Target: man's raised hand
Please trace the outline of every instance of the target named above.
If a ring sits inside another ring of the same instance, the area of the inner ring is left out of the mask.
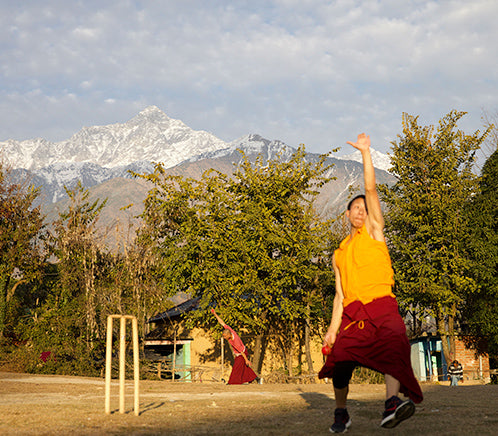
[[[362,133],[358,135],[357,141],[356,143],[349,141],[346,142],[351,145],[355,148],[361,151],[368,150],[370,147],[370,137],[364,133]]]

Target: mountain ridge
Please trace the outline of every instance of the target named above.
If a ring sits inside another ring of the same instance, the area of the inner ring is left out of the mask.
[[[0,141],[0,153],[8,164],[14,169],[39,170],[54,164],[92,163],[105,168],[123,167],[138,162],[161,162],[166,169],[205,153],[216,152],[232,148],[236,145],[245,146],[249,143],[260,142],[267,144],[271,143],[281,150],[288,146],[280,140],[268,140],[257,134],[248,134],[228,143],[203,130],[196,131],[187,126],[183,121],[171,118],[155,106],[148,106],[126,122],[99,126],[84,127],[66,140],[58,142],[51,142],[41,138],[19,141],[11,139]],[[385,170],[389,168],[389,156],[372,149],[372,158],[376,167]],[[337,159],[361,161],[361,155],[357,151]]]
[[[180,120],[172,119],[155,106],[149,106],[125,123],[118,123],[102,126],[84,127],[66,140],[58,142],[51,142],[41,138],[19,141],[10,139],[0,143],[0,150],[8,164],[15,169],[22,168],[30,170],[36,170],[55,163],[91,163],[110,168],[128,165],[136,161],[163,161],[169,168],[196,154],[227,147],[227,143],[209,132],[193,130]]]
[[[259,157],[264,161],[277,157],[286,160],[297,150],[278,140],[268,140],[255,133],[246,135],[227,143],[204,131],[195,131],[179,120],[173,120],[155,106],[149,106],[126,122],[103,126],[84,127],[68,140],[53,144],[41,138],[22,142],[12,140],[0,142],[0,149],[14,161],[12,173],[19,180],[27,180],[41,190],[36,205],[40,204],[49,224],[67,205],[66,188],[71,189],[80,181],[85,189],[89,189],[91,198],[110,198],[108,204],[102,211],[101,223],[104,228],[110,228],[118,222],[136,222],[136,217],[141,213],[149,185],[140,179],[133,178],[132,173],[147,174],[153,172],[155,163],[161,163],[168,173],[198,179],[209,168],[231,175],[244,156],[253,162]],[[362,188],[362,166],[356,153],[346,156],[328,156],[324,165],[333,165],[325,176],[337,178],[322,187],[315,201],[315,208],[321,218],[332,218],[342,211],[352,188]],[[394,177],[382,169],[376,168],[378,183],[393,183]],[[375,166],[381,165],[387,156],[372,149],[372,155],[376,162]],[[321,154],[306,152],[305,160],[318,160]],[[23,148],[9,155],[15,145],[23,144]]]
[[[143,212],[143,202],[152,186],[146,181],[140,178],[134,178],[129,173],[125,177],[121,176],[111,178],[90,188],[89,201],[107,198],[108,202],[106,206],[102,211],[99,220],[99,227],[104,231],[113,235],[111,244],[115,244],[115,235],[119,233],[124,239],[129,229],[138,227],[141,221],[137,217]],[[205,171],[212,169],[225,174],[231,174],[245,156],[253,163],[260,156],[265,162],[267,157],[273,157],[281,151],[281,143],[265,140],[259,143],[257,135],[253,135],[251,143],[245,149],[238,144],[233,144],[231,148],[214,152],[207,153],[203,158],[197,157],[185,161],[173,167],[165,169],[166,174],[199,179]],[[328,156],[325,161],[325,165],[330,167],[323,176],[334,178],[323,186],[314,201],[314,205],[317,215],[323,219],[334,218],[343,211],[352,191],[362,190],[363,184],[363,168],[361,163],[349,160],[343,160]],[[69,199],[63,198],[56,203],[44,204],[43,212],[47,217],[46,222],[50,222],[57,218],[57,214],[67,209]],[[395,180],[391,174],[376,168],[377,183],[391,183]],[[307,153],[306,159],[313,160],[319,160],[320,154]],[[149,171],[135,171],[140,174],[152,172],[152,167]],[[287,153],[292,153],[293,149],[288,146]],[[238,150],[244,151],[243,156]],[[117,226],[122,230],[117,232]],[[257,147],[258,142],[262,148]]]

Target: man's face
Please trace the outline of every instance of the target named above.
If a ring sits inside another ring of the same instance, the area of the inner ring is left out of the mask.
[[[223,331],[223,336],[225,340],[227,340],[231,339],[231,335],[229,331]]]
[[[350,209],[346,211],[346,215],[349,219],[352,226],[356,228],[361,228],[365,222],[367,216],[367,212],[365,202],[363,198],[359,198],[354,200],[352,204]]]

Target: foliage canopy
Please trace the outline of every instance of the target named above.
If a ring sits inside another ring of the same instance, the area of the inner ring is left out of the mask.
[[[469,228],[464,211],[466,205],[476,193],[478,178],[472,171],[476,151],[488,133],[476,132],[469,136],[457,128],[458,122],[465,113],[453,111],[441,119],[437,129],[432,126],[419,126],[417,117],[403,114],[403,132],[393,144],[392,172],[398,179],[393,186],[381,188],[383,199],[387,206],[386,234],[388,238],[396,276],[397,291],[405,308],[414,309],[413,313],[420,316],[426,310],[437,318],[439,332],[444,338],[448,334],[453,337],[455,316],[465,301],[465,296],[477,290],[464,244],[467,239]],[[445,348],[447,360],[452,351]]]
[[[192,322],[213,323],[212,315],[205,309],[216,305],[224,320],[237,328],[244,328],[254,333],[268,333],[271,327],[279,326],[283,332],[298,319],[306,319],[310,309],[321,310],[321,297],[316,291],[316,281],[319,274],[319,259],[323,259],[329,223],[320,222],[313,209],[313,199],[318,193],[318,188],[329,180],[323,175],[327,169],[324,165],[325,155],[316,162],[306,162],[303,146],[287,162],[278,157],[264,163],[261,155],[253,165],[243,154],[242,161],[232,176],[209,170],[198,180],[166,175],[162,167],[157,165],[154,174],[142,176],[156,184],[145,202],[144,220],[145,226],[139,237],[155,244],[158,261],[156,270],[169,297],[183,291],[192,297],[199,297],[202,310],[193,314]]]

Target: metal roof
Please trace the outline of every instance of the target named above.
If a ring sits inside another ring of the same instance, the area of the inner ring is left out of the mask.
[[[148,323],[164,321],[171,320],[179,317],[185,313],[194,310],[198,310],[200,297],[197,297],[186,301],[176,306],[149,319]]]

